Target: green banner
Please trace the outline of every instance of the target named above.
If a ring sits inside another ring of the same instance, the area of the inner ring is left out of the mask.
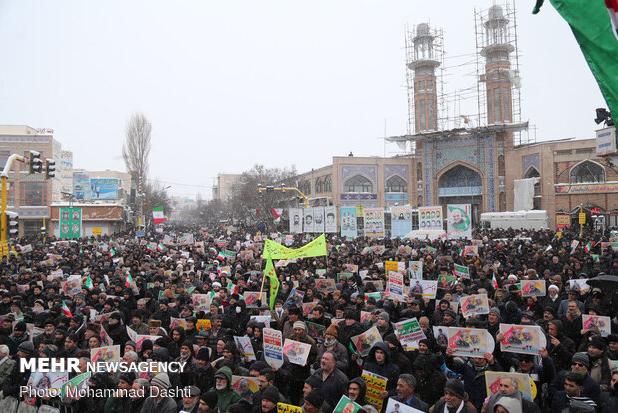
[[[81,238],[82,234],[82,208],[64,207],[66,208],[60,208],[59,224],[60,228],[60,239],[70,239]]]
[[[268,239],[266,239],[262,255],[262,259],[285,259],[306,258],[311,257],[326,256],[327,254],[325,235],[323,234],[312,241],[299,248],[295,249],[288,248],[278,243]]]

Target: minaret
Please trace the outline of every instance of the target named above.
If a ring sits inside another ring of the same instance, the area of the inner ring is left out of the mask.
[[[508,20],[504,15],[502,7],[498,5],[494,5],[489,8],[487,19],[484,23],[484,46],[481,51],[481,55],[486,59],[484,79],[486,83],[487,107],[487,124],[511,123],[513,119],[512,97],[510,71],[511,67],[510,60],[510,55],[514,50],[514,46],[509,43]]]
[[[436,36],[431,33],[429,25],[424,22],[416,26],[416,32],[412,40],[413,44],[414,52],[413,60],[408,63],[408,68],[414,71],[414,86],[415,132],[434,131],[438,130],[437,113],[437,93],[435,69],[441,64],[436,58],[437,53],[434,47],[434,40]]]

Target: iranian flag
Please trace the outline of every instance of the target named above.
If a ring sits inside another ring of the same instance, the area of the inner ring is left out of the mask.
[[[492,277],[492,286],[494,289],[498,289],[499,287],[499,286],[495,273],[494,273]]]
[[[589,241],[584,247],[584,252],[586,253],[590,253],[595,244],[593,241]]]
[[[594,76],[611,113],[616,117],[618,116],[618,62],[618,0],[551,0],[552,4],[562,17],[567,21]],[[543,1],[538,0],[534,12],[538,12],[540,5]]]
[[[129,289],[134,282],[134,281],[130,273],[128,273],[126,278],[125,285]]]
[[[84,284],[86,288],[90,290],[91,289],[94,287],[93,282],[89,274],[88,274]]]
[[[166,218],[164,214],[164,207],[162,206],[156,206],[158,207],[154,207],[152,212],[154,225],[155,224],[160,224],[165,222]]]
[[[72,318],[73,316],[73,315],[69,308],[66,304],[64,300],[62,302],[62,311],[64,315],[68,318]]]
[[[271,208],[271,214],[273,217],[275,222],[279,222],[283,212],[283,209],[281,208]]]

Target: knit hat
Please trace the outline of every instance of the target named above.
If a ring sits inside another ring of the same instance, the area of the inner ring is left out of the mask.
[[[167,389],[172,386],[171,385],[169,377],[167,373],[157,373],[159,374],[155,375],[151,381],[151,385],[155,386],[161,389]]]
[[[409,374],[401,374],[399,377],[399,379],[403,381],[411,387],[411,388],[416,389],[417,385],[417,381],[415,377],[413,375]]]
[[[497,307],[493,307],[489,309],[489,314],[493,314],[497,316],[499,318],[501,318],[501,312],[499,308]]]
[[[388,313],[383,311],[379,314],[378,319],[382,319],[388,322],[390,321],[390,317]]]
[[[572,357],[572,363],[576,363],[575,362],[583,364],[586,368],[590,368],[590,360],[588,354],[584,352],[576,352]]]
[[[330,335],[336,338],[338,338],[338,328],[336,324],[332,324],[325,330],[324,335]]]
[[[29,341],[23,341],[18,347],[18,351],[21,351],[29,355],[31,355],[35,353],[35,349],[33,343]]]
[[[197,386],[191,385],[190,386],[186,386],[184,389],[186,393],[184,393],[189,395],[189,397],[195,397],[200,395],[200,390]]]
[[[195,357],[198,360],[204,360],[208,361],[210,358],[209,348],[200,348],[197,353]]]
[[[279,393],[277,389],[273,386],[271,386],[264,390],[264,391],[262,395],[262,399],[268,400],[276,404],[279,402]]]
[[[604,338],[596,335],[589,338],[588,346],[590,347],[591,346],[596,348],[602,351],[605,351],[607,344]]]
[[[611,343],[612,342],[618,342],[618,334],[611,334],[607,336],[607,341]]]
[[[306,324],[302,321],[296,321],[295,323],[294,321],[293,327],[294,329],[298,328],[302,328],[306,333],[307,329]]]
[[[313,390],[321,388],[322,382],[317,376],[311,375],[313,376],[309,376],[305,381],[305,383],[311,386]]]
[[[161,327],[161,322],[162,321],[158,320],[151,319],[150,321],[149,319],[148,326],[151,327]]]
[[[309,403],[318,409],[320,409],[322,405],[324,402],[324,398],[322,395],[320,390],[314,389],[304,398],[305,402]]]
[[[27,326],[25,322],[21,321],[20,321],[16,323],[14,327],[14,331],[20,331],[24,332],[27,330]]]
[[[204,393],[200,396],[200,400],[204,401],[211,409],[215,409],[217,405],[218,399],[218,397],[216,391],[212,390],[211,390]]]
[[[459,398],[464,399],[465,397],[465,391],[463,383],[459,380],[455,379],[449,379],[446,383],[444,389],[446,393],[447,390],[450,394],[451,393]]]

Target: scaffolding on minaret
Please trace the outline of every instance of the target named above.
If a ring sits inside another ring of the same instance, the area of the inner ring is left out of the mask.
[[[519,63],[519,54],[517,32],[517,19],[514,0],[499,1],[493,0],[491,8],[484,10],[474,10],[475,33],[476,43],[476,64],[477,112],[475,116],[476,123],[480,126],[485,126],[498,123],[520,123],[522,118],[521,101],[521,81]],[[535,138],[529,134],[527,128],[513,133],[513,146],[518,146],[533,143]]]

